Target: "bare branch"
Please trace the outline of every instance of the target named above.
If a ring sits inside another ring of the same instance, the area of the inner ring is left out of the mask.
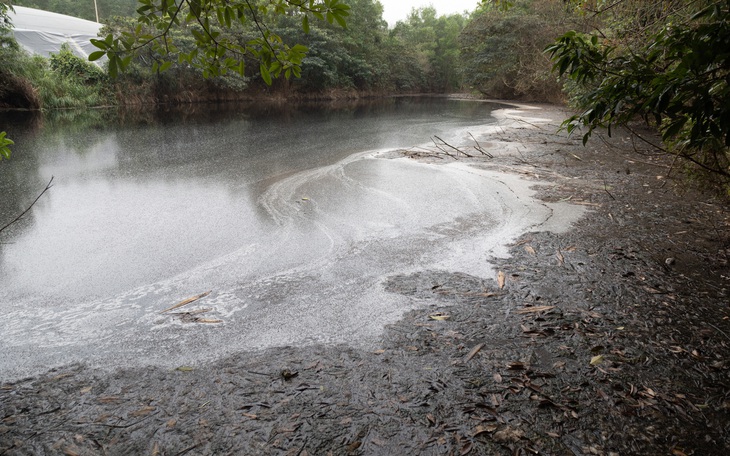
[[[35,199],[28,207],[14,219],[2,227],[0,229],[0,233],[6,229],[23,218],[23,217],[36,203],[43,195],[47,191],[51,188],[54,177],[53,175],[46,186]]]

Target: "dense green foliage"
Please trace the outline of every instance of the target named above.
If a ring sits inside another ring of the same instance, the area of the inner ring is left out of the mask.
[[[489,97],[538,101],[561,101],[563,97],[561,81],[551,72],[552,64],[543,52],[544,48],[553,42],[556,37],[575,27],[582,27],[581,18],[572,7],[561,0],[514,0],[508,8],[488,2],[475,12],[460,37],[464,85],[471,87]]]
[[[268,49],[268,57],[264,58],[260,48],[228,55],[228,45],[218,48],[217,54],[206,60],[194,60],[202,53],[199,38],[208,29],[200,24],[174,24],[165,31],[165,48],[152,43],[138,46],[132,44],[127,52],[121,38],[117,43],[118,62],[135,81],[137,88],[155,84],[160,90],[173,85],[191,86],[197,79],[199,87],[216,88],[218,96],[224,93],[217,89],[238,90],[256,85],[261,79],[271,84],[275,76],[284,75],[286,80],[275,83],[267,92],[309,96],[327,91],[355,90],[361,93],[426,92],[455,91],[460,87],[458,37],[466,18],[459,15],[437,17],[433,7],[414,11],[408,21],[399,23],[394,30],[388,30],[386,22],[382,18],[382,4],[372,0],[347,0],[347,27],[342,27],[334,15],[330,21],[304,21],[309,12],[289,11],[285,14],[269,8],[244,11],[248,18],[227,26],[207,23],[217,39],[207,44],[214,47],[223,43],[254,43]],[[96,43],[104,47],[121,37],[135,36],[143,41],[152,37],[159,26],[134,20],[117,18],[111,21],[104,31],[106,44]],[[296,58],[292,60],[292,54],[274,54],[267,42],[273,40],[282,48],[297,52]],[[151,68],[157,82],[144,75]],[[260,24],[266,24],[266,33],[262,35]],[[199,79],[218,76],[203,82]],[[298,43],[289,49],[287,43]],[[291,82],[288,76],[296,76]]]
[[[269,85],[273,78],[283,74],[287,79],[301,74],[301,64],[307,49],[299,44],[290,45],[267,26],[269,18],[288,14],[298,18],[304,31],[308,31],[310,17],[345,27],[350,7],[339,0],[276,0],[272,1],[234,0],[184,0],[178,3],[167,0],[140,0],[137,26],[118,35],[108,34],[102,39],[91,41],[100,50],[91,54],[90,59],[95,60],[104,56],[108,57],[109,74],[114,76],[130,64],[139,49],[152,49],[164,59],[159,68],[162,72],[174,63],[185,63],[201,70],[205,77],[224,75],[232,71],[244,77],[247,65],[253,58],[257,61],[261,78]],[[195,44],[191,50],[179,48],[179,35],[192,38]],[[247,26],[259,33],[245,38],[234,31],[245,30]]]
[[[643,2],[638,9],[628,0],[610,13],[604,12],[604,33],[583,34],[572,31],[563,35],[549,49],[558,73],[567,75],[576,85],[574,100],[581,112],[566,121],[565,126],[570,131],[585,126],[584,143],[596,128],[627,124],[637,118],[641,118],[661,132],[667,150],[730,182],[730,0],[685,2],[677,1],[656,2],[653,6]]]
[[[74,55],[68,48],[64,48],[57,54],[48,59],[38,56],[30,56],[16,46],[0,47],[0,58],[5,63],[0,70],[0,99],[4,108],[58,109],[63,108],[78,108],[103,105],[111,103],[109,82],[103,70],[83,59]]]
[[[109,11],[108,2],[98,0],[100,15],[107,26],[103,31],[103,38],[95,42],[101,51],[92,55],[93,59],[107,54],[110,58],[110,73],[117,74],[121,68],[124,74],[117,80],[118,92],[128,94],[123,103],[136,103],[236,97],[231,91],[260,91],[258,81],[263,80],[274,85],[266,92],[302,96],[347,91],[366,93],[447,92],[461,89],[461,79],[458,37],[467,20],[463,15],[437,16],[434,8],[415,9],[410,16],[390,31],[382,17],[383,5],[376,0],[286,0],[267,0],[224,2],[219,0],[171,2],[150,0],[141,3],[142,15],[110,17],[103,11]],[[20,3],[87,18],[89,8],[67,0],[34,0]],[[277,76],[296,76],[289,81],[273,82]]]

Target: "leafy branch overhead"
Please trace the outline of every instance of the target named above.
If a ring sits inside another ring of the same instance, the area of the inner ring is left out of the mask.
[[[575,101],[582,112],[566,120],[564,126],[570,133],[580,127],[586,127],[582,142],[587,142],[592,132],[597,128],[615,125],[625,125],[638,116],[658,128],[664,141],[672,151],[709,171],[730,178],[730,35],[730,0],[700,2],[707,5],[668,19],[666,23],[637,46],[626,47],[614,39],[572,31],[565,34],[547,49],[553,60],[555,70],[561,75],[565,75],[584,89]]]
[[[248,61],[257,62],[262,79],[270,86],[273,77],[284,75],[288,80],[292,75],[299,77],[301,73],[301,65],[307,51],[306,47],[298,44],[290,46],[279,36],[268,28],[266,24],[274,15],[285,15],[301,17],[301,28],[308,33],[310,17],[344,27],[351,8],[340,0],[139,0],[138,23],[133,31],[123,31],[117,35],[110,33],[104,38],[91,41],[99,50],[88,56],[91,61],[107,56],[110,75],[114,77],[128,67],[137,53],[148,48],[162,56],[164,60],[153,62],[152,71],[165,71],[175,62],[192,66],[201,70],[205,77],[214,77],[234,72],[243,76]],[[225,32],[251,23],[257,32],[257,37],[247,40]],[[191,48],[179,46],[172,29],[182,30],[187,37],[192,37],[195,45]]]

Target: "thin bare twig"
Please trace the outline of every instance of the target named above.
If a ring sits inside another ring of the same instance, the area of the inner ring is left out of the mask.
[[[494,158],[495,157],[491,154],[485,151],[474,136],[469,132],[470,137],[473,139],[476,144],[475,149],[484,155],[490,158]]]
[[[30,210],[43,195],[47,191],[51,188],[54,177],[53,175],[46,186],[35,199],[28,207],[14,219],[2,227],[0,228],[0,232],[1,232],[8,228],[8,227],[22,219],[25,214],[30,211]]]
[[[441,138],[438,136],[433,136],[437,139],[444,145],[454,150],[458,153],[460,153],[470,158],[474,157],[470,155],[458,148],[449,144]]]
[[[458,158],[450,153],[445,149],[438,144],[434,138],[431,138],[435,146],[445,154],[454,159],[457,160]],[[439,137],[434,137],[437,138]]]

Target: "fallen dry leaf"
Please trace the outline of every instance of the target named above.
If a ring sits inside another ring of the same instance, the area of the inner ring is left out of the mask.
[[[184,300],[160,312],[160,313],[164,313],[194,302],[210,294],[211,292],[212,291],[208,291],[203,293]]]
[[[518,309],[516,313],[521,314],[535,313],[539,312],[548,311],[556,307],[554,306],[535,306],[531,307],[527,307],[522,309]]]
[[[506,277],[504,272],[503,271],[499,271],[497,277],[497,278],[499,289],[503,289],[505,285],[505,281]]]
[[[469,361],[483,348],[485,344],[481,343],[477,345],[467,354],[466,358],[465,356],[465,361]]]
[[[506,426],[506,427],[498,431],[493,435],[493,439],[497,442],[502,443],[515,443],[522,439],[524,435],[524,431],[510,426]]]
[[[590,365],[595,366],[601,364],[604,360],[604,359],[603,355],[598,355],[591,358]]]
[[[536,256],[536,252],[534,248],[533,247],[529,245],[525,245],[524,248],[526,252],[533,256]]]
[[[205,323],[214,324],[221,323],[224,321],[217,319],[206,319],[199,318],[195,319],[195,322],[200,323]]]
[[[439,312],[437,313],[431,314],[430,313],[429,318],[433,320],[442,321],[448,320],[450,317],[449,315]]]
[[[497,430],[498,426],[494,425],[488,425],[486,426],[477,426],[472,433],[472,437],[476,437],[479,435],[486,433],[491,433]]]
[[[151,406],[147,406],[135,411],[130,413],[131,416],[139,417],[148,415],[156,410],[156,408]]]

